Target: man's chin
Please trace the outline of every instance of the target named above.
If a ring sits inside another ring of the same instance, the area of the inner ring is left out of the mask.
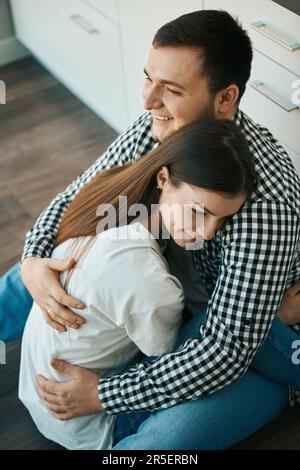
[[[152,124],[151,133],[152,131],[152,138],[155,142],[159,142],[162,143],[172,132],[172,130],[167,131],[163,131],[159,129],[156,129],[155,125]]]

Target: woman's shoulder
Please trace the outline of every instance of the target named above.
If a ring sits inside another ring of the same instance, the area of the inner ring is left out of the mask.
[[[52,252],[51,257],[52,258],[61,259],[65,259],[69,257],[74,257],[75,254],[80,250],[82,246],[86,244],[86,242],[92,238],[93,237],[88,237],[80,236],[82,237],[70,238],[68,239],[56,246]]]
[[[144,277],[150,272],[155,272],[163,274],[168,274],[168,267],[165,259],[162,254],[158,243],[143,225],[139,223],[110,229],[98,235],[99,243],[99,249],[108,262],[106,266],[108,268],[113,265],[118,265],[118,272],[123,271],[139,274],[144,273]]]
[[[124,297],[133,298],[144,306],[149,303],[151,306],[156,303],[173,303],[178,301],[182,296],[183,289],[179,280],[170,274],[167,263],[156,240],[150,237],[146,237],[144,232],[141,236],[131,230],[137,230],[137,226],[127,229],[123,227],[108,231],[99,237],[98,246],[95,251],[91,256],[98,272],[97,277],[100,285],[106,286],[106,292],[110,292],[114,296],[117,294]]]

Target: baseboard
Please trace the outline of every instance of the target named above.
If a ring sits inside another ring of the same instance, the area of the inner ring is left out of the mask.
[[[6,39],[0,40],[0,66],[13,62],[29,55],[30,53],[17,39],[16,37],[11,37]]]

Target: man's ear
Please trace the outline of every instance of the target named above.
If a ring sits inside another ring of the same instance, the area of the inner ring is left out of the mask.
[[[239,97],[239,90],[238,85],[232,84],[227,87],[219,92],[217,94],[215,98],[215,113],[218,118],[224,119],[233,114],[237,106],[237,102]]]

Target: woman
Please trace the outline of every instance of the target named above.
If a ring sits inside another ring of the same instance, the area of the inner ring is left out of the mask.
[[[72,256],[77,260],[75,269],[61,275],[61,282],[71,295],[76,294],[86,305],[85,314],[86,326],[60,334],[44,322],[38,305],[34,303],[27,321],[23,338],[19,388],[19,397],[27,407],[40,431],[47,437],[70,449],[108,449],[112,447],[115,417],[103,412],[66,421],[55,419],[39,399],[35,387],[36,373],[53,380],[62,380],[49,365],[52,356],[101,372],[101,376],[117,373],[130,365],[140,351],[149,356],[162,354],[173,350],[182,321],[184,293],[181,283],[169,273],[162,251],[167,239],[171,236],[178,246],[188,249],[198,247],[202,239],[211,239],[227,218],[236,213],[255,190],[256,174],[247,142],[233,122],[209,120],[194,123],[180,130],[149,155],[129,166],[117,167],[99,174],[78,193],[63,217],[52,257],[63,259]]]

